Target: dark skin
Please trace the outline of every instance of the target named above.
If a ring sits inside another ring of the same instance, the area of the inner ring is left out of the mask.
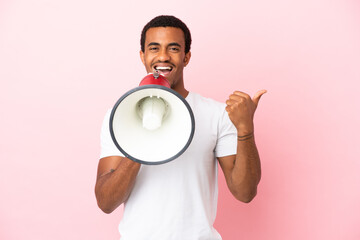
[[[247,94],[239,91],[235,91],[226,102],[227,106],[226,109],[232,122],[236,128],[239,137],[236,155],[217,158],[224,173],[227,184],[229,189],[236,199],[246,203],[250,202],[256,195],[257,191],[257,187],[261,177],[261,171],[259,155],[257,150],[253,133],[254,129],[253,119],[255,111],[261,97],[266,91],[260,91],[252,98]],[[146,32],[145,47],[144,52],[140,51],[140,57],[148,73],[153,72],[158,68],[168,68],[172,71],[164,71],[163,73],[170,83],[172,89],[176,91],[185,98],[188,94],[188,90],[184,88],[183,70],[189,62],[191,57],[191,52],[185,53],[185,42],[184,35],[181,29],[170,27],[158,27],[151,28]],[[106,213],[110,213],[127,200],[135,182],[135,180],[140,168],[140,164],[123,157],[117,156],[111,156],[100,159],[98,166],[97,178],[95,188],[95,192],[99,208]]]

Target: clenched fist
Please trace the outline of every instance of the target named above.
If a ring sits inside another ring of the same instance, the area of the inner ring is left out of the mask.
[[[226,110],[228,113],[230,119],[236,128],[239,135],[246,135],[252,133],[254,130],[253,117],[259,101],[262,95],[268,91],[262,90],[257,92],[253,98],[252,98],[247,94],[239,91],[235,91],[234,93],[230,95],[228,100],[226,101],[227,107],[226,105]]]

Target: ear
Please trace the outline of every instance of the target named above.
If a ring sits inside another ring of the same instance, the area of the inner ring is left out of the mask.
[[[188,66],[187,65],[189,62],[191,57],[191,53],[189,50],[189,52],[185,54],[184,62],[184,66]]]
[[[145,65],[145,61],[144,56],[145,58],[144,53],[141,49],[140,51],[140,57],[143,64]]]

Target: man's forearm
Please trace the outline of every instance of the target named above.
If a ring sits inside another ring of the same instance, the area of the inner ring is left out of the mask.
[[[246,136],[238,139],[237,148],[237,152],[235,160],[233,169],[231,175],[231,189],[235,197],[239,200],[245,202],[249,202],[256,196],[257,190],[257,186],[260,180],[261,176],[261,168],[259,156],[255,142],[254,135],[250,136]]]
[[[135,182],[136,177],[138,172],[140,168],[140,164],[125,158],[123,158],[120,162],[116,169],[112,169],[108,172],[98,177],[95,188],[95,192],[98,204],[99,207],[106,213],[110,213],[113,211],[124,202],[125,202],[128,197]]]

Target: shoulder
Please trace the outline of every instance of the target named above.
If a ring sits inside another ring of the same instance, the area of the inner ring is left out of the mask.
[[[209,110],[214,111],[219,111],[221,112],[225,110],[226,104],[207,97],[201,96],[200,94],[192,92],[189,92],[189,96],[185,99],[189,102],[190,105],[194,105],[194,107],[208,108]]]

